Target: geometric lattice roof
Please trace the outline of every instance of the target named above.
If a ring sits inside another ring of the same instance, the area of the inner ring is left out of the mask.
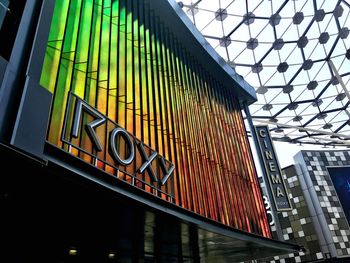
[[[350,145],[350,96],[348,91],[350,86],[350,1],[346,0],[205,0],[182,0],[179,4],[206,39],[225,60],[256,89],[258,101],[249,107],[254,122],[268,123],[274,139],[294,143],[305,143],[331,145]]]

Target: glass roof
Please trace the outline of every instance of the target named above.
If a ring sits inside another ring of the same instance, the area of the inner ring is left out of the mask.
[[[297,143],[332,145],[350,145],[350,109],[348,110],[350,99],[349,89],[350,83],[350,38],[349,34],[350,20],[350,0],[245,0],[182,0],[179,4],[206,39],[237,73],[243,76],[246,81],[256,88],[258,101],[249,107],[255,124],[269,124],[272,136],[276,140]]]

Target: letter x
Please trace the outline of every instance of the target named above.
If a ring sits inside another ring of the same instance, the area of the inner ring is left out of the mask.
[[[175,168],[173,164],[170,163],[170,166],[168,170],[167,167],[165,163],[164,158],[159,158],[160,163],[160,167],[161,167],[165,175],[161,180],[161,184],[164,185],[165,185],[165,184],[170,176],[171,176]]]
[[[158,153],[156,151],[154,152],[148,157],[146,153],[142,142],[138,144],[140,152],[140,153],[144,162],[140,168],[139,167],[139,171],[142,175],[147,168],[147,170],[152,179],[156,182],[158,182],[158,180],[153,170],[151,163],[157,156]]]

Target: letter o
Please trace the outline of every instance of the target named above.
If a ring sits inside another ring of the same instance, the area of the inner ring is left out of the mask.
[[[110,149],[112,154],[115,159],[119,164],[124,165],[128,165],[133,161],[135,152],[134,151],[134,146],[132,140],[127,132],[123,129],[119,127],[116,127],[110,134],[110,141],[109,139]],[[124,138],[130,149],[129,157],[128,158],[124,160],[120,157],[118,152],[117,152],[115,140],[118,134]]]

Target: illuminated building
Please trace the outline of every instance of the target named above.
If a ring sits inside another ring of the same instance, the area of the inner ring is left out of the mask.
[[[272,240],[253,161],[240,109],[256,100],[252,88],[216,55],[185,18],[179,6],[172,1],[127,1],[94,0],[66,1],[22,2],[23,15],[14,44],[2,61],[2,84],[0,92],[2,153],[6,162],[19,161],[15,176],[5,176],[4,198],[7,214],[6,223],[11,231],[18,223],[18,229],[4,236],[11,238],[7,255],[12,259],[45,258],[49,255],[55,260],[128,260],[197,262],[201,260],[216,260],[233,261],[258,258],[295,250],[298,246]],[[26,207],[33,212],[23,216],[23,222],[16,222]],[[41,242],[37,244],[29,242],[35,234]],[[24,246],[17,242],[23,234]],[[24,253],[15,253],[18,246]],[[9,9],[16,5],[10,2]],[[42,253],[34,249],[37,245]]]

